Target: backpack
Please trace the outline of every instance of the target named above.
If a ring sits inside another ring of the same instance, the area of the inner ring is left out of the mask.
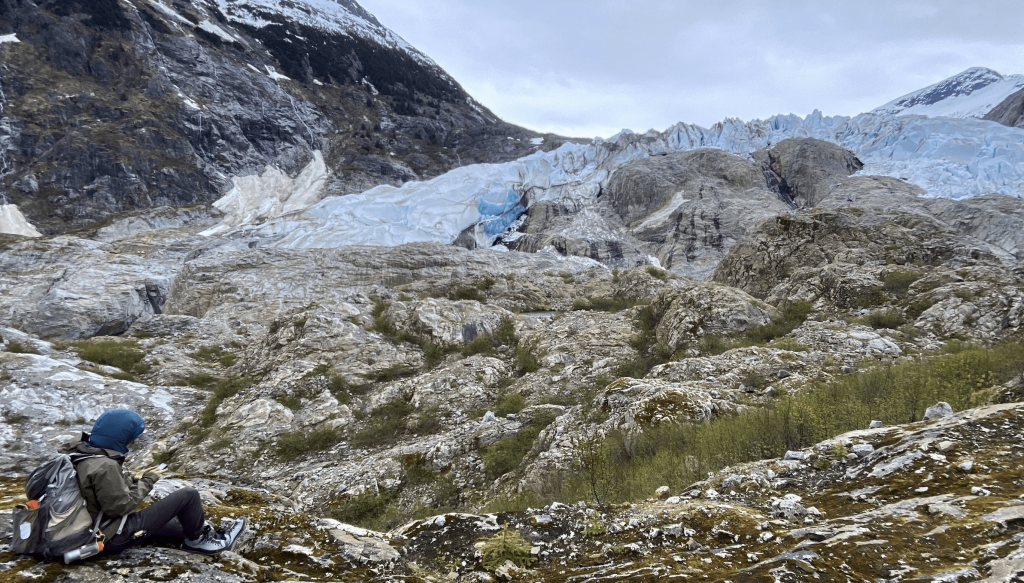
[[[75,465],[82,460],[101,456],[85,454],[62,455],[55,457],[38,467],[26,480],[26,494],[30,503],[13,509],[13,536],[12,551],[18,554],[36,554],[49,561],[87,545],[95,545],[102,551],[102,535],[98,535],[102,512],[93,520],[88,511],[85,500],[80,492]]]

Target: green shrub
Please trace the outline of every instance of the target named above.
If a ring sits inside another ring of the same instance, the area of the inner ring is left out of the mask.
[[[214,379],[213,383],[208,384],[204,387],[212,392],[200,416],[200,425],[203,427],[209,427],[216,421],[216,410],[221,402],[229,398],[234,396],[244,388],[248,387],[251,383],[250,379],[243,377],[231,377],[224,379]]]
[[[341,441],[341,433],[335,428],[319,428],[306,433],[302,432],[290,432],[280,434],[277,439],[276,453],[279,458],[285,461],[293,460],[308,452],[315,451],[320,451],[328,449]]]
[[[477,287],[481,291],[485,292],[491,289],[497,282],[496,280],[490,277],[485,276],[480,282]]]
[[[925,296],[912,302],[907,306],[906,313],[907,318],[911,321],[915,321],[927,310],[936,304],[937,302],[929,297]]]
[[[883,277],[883,287],[885,291],[898,297],[904,297],[906,294],[910,285],[922,277],[917,271],[902,270],[898,270],[889,273]]]
[[[486,303],[486,297],[481,293],[479,288],[473,287],[458,287],[449,294],[450,299],[457,300],[473,300],[482,303]]]
[[[537,414],[531,422],[522,428],[513,436],[505,438],[481,450],[481,457],[485,466],[485,475],[492,480],[518,468],[532,448],[541,431],[553,422],[556,416],[549,414]]]
[[[382,370],[369,374],[366,378],[373,382],[390,382],[402,378],[413,376],[418,373],[418,369],[402,364],[396,364]]]
[[[517,393],[504,393],[499,396],[494,405],[494,413],[496,416],[503,417],[509,414],[520,412],[525,406],[526,402],[524,397]]]
[[[863,319],[865,323],[873,328],[880,329],[896,329],[906,323],[906,319],[900,311],[896,309],[889,309],[885,310],[880,310],[871,312]]]
[[[812,303],[806,300],[797,300],[783,305],[780,315],[767,324],[752,326],[743,331],[743,336],[748,340],[755,343],[765,343],[788,334],[804,323],[812,310]]]
[[[615,313],[631,308],[637,305],[646,305],[650,304],[650,300],[632,300],[617,295],[613,296],[606,296],[591,298],[583,298],[575,300],[571,310],[601,311]]]
[[[429,484],[434,482],[438,478],[438,474],[429,468],[426,460],[422,454],[410,454],[402,457],[400,461],[402,465],[408,483],[415,486]]]
[[[513,318],[508,316],[501,317],[498,327],[494,330],[494,336],[499,346],[503,345],[513,347],[520,343],[515,331],[515,322]]]
[[[523,345],[520,345],[515,348],[514,355],[517,373],[521,375],[536,372],[540,367],[540,357],[537,352],[536,342]]]
[[[13,353],[21,353],[38,354],[38,352],[32,345],[11,340],[7,344],[7,351]]]
[[[236,361],[237,356],[220,346],[202,346],[195,352],[188,354],[193,359],[211,363],[217,362],[226,367],[232,366]]]
[[[782,337],[776,339],[771,342],[772,347],[793,352],[805,352],[810,349],[806,346],[801,344],[795,339],[791,337]]]
[[[467,357],[479,354],[486,354],[491,355],[496,353],[493,337],[489,334],[479,334],[472,340],[464,345],[461,350],[462,354]]]
[[[482,557],[481,562],[485,569],[493,572],[507,561],[510,561],[518,567],[528,567],[538,560],[531,555],[531,545],[524,540],[518,530],[509,528],[509,524],[505,524],[498,533],[486,541],[480,550]]]
[[[975,298],[975,293],[971,289],[967,288],[959,288],[954,291],[954,295],[962,300],[966,302],[972,302]]]
[[[399,397],[392,400],[371,410],[368,417],[369,423],[365,428],[357,432],[351,439],[351,444],[356,447],[365,447],[390,444],[395,442],[399,437],[408,433],[408,417],[412,415],[414,411],[413,407],[403,398]]]
[[[662,269],[652,266],[646,268],[647,273],[656,279],[663,281],[667,281],[668,277],[667,272]]]
[[[91,342],[83,341],[70,343],[81,358],[101,365],[112,366],[120,369],[126,373],[133,373],[137,365],[141,363],[145,356],[136,341],[117,341],[109,340],[107,341],[95,341]]]
[[[360,525],[368,527],[383,515],[391,504],[397,500],[399,492],[382,488],[379,494],[372,489],[368,489],[359,494],[346,496],[339,501],[329,507],[326,514],[330,518],[349,524]]]
[[[884,287],[875,287],[870,289],[866,292],[854,298],[853,303],[854,306],[862,309],[883,304],[890,299],[884,292]]]
[[[653,367],[668,361],[672,356],[672,349],[664,344],[658,342],[655,331],[658,323],[658,319],[652,306],[647,305],[638,309],[633,322],[637,334],[630,339],[630,346],[636,350],[637,356],[620,364],[617,370],[617,375],[635,378],[643,378]]]

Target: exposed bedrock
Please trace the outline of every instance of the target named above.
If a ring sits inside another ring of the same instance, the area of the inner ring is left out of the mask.
[[[816,206],[840,180],[862,169],[864,165],[850,150],[828,142],[812,138],[789,138],[781,141],[773,147],[752,153],[754,160],[776,175],[779,181],[776,187],[781,196],[799,208],[808,208]]]

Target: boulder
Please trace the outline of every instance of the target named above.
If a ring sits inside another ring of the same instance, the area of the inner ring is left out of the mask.
[[[940,402],[932,406],[928,407],[923,418],[924,421],[928,421],[934,419],[951,416],[954,412],[951,406],[945,402]]]
[[[726,334],[741,331],[751,326],[767,324],[778,313],[772,306],[736,289],[711,283],[698,283],[682,289],[667,290],[659,293],[652,305],[658,322],[656,332],[658,341],[675,350],[683,348],[705,335]]]
[[[797,207],[808,208],[816,206],[828,193],[831,188],[842,179],[862,169],[863,164],[854,153],[840,146],[814,138],[790,138],[781,141],[770,149],[760,150],[752,154],[753,159],[775,174],[778,178],[777,190]]]

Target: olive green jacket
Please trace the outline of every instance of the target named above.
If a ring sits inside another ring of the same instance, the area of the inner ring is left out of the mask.
[[[146,472],[138,482],[122,471],[124,455],[116,451],[93,447],[81,441],[65,444],[59,452],[67,454],[90,454],[100,456],[83,460],[76,464],[77,475],[81,493],[87,504],[88,511],[94,518],[101,509],[106,519],[119,518],[133,512],[141,501],[148,495],[160,475]]]

